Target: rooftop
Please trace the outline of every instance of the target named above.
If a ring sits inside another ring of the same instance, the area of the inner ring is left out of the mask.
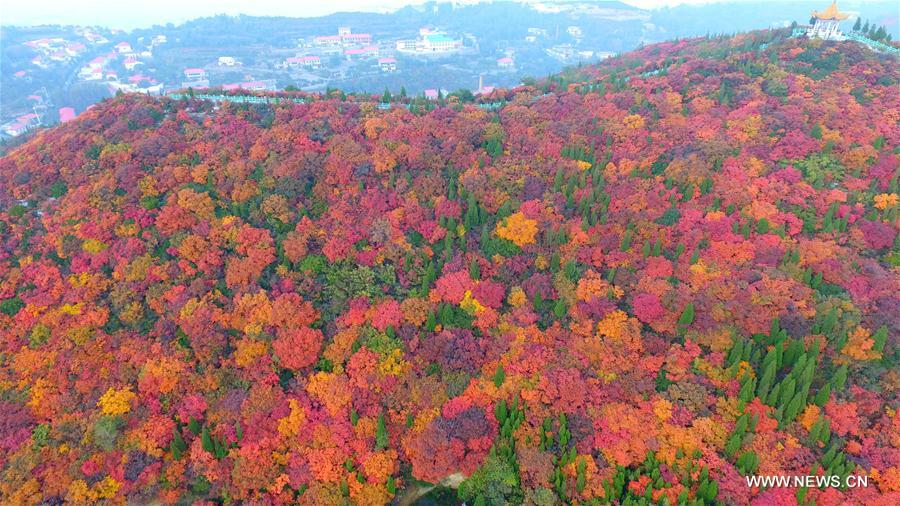
[[[820,20],[834,20],[838,21],[847,19],[849,16],[849,14],[839,12],[835,0],[828,8],[821,12],[813,11],[811,16]]]
[[[425,36],[426,40],[432,43],[441,43],[441,42],[445,43],[454,42],[455,40],[445,34],[437,33],[433,33]]]

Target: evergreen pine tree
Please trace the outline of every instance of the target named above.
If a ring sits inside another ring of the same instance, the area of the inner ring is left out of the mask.
[[[378,417],[375,438],[375,444],[376,450],[383,450],[387,448],[389,442],[384,415],[382,412]]]
[[[202,430],[201,439],[202,448],[209,453],[214,453],[215,447],[209,432],[209,427],[204,426]]]
[[[694,307],[693,303],[689,303],[685,308],[679,318],[678,323],[681,326],[687,326],[694,322]]]

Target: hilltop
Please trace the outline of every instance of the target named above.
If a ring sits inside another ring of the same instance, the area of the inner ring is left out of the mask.
[[[900,498],[897,398],[900,323],[898,213],[900,74],[895,57],[876,54],[853,42],[808,41],[780,30],[664,43],[476,99],[463,93],[436,101],[359,95],[266,94],[303,101],[260,104],[122,95],[102,102],[73,121],[38,134],[0,159],[0,497],[13,504],[213,501],[276,504],[412,503],[511,504],[685,504],[896,504]],[[818,475],[866,478],[867,487],[749,488],[745,475]]]

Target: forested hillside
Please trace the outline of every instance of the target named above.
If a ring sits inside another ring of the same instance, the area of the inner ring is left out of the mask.
[[[498,504],[900,504],[900,355],[900,242],[897,238],[900,97],[898,61],[855,44],[786,39],[784,31],[762,31],[726,38],[671,41],[480,100],[504,104],[495,110],[452,98],[443,105],[379,108],[377,97],[311,96],[308,104],[252,105],[123,95],[103,102],[74,121],[42,132],[1,159],[0,171],[0,499],[11,504],[183,504],[205,499],[221,504],[382,504],[427,494],[436,503]],[[868,488],[748,488],[745,475],[865,475]]]

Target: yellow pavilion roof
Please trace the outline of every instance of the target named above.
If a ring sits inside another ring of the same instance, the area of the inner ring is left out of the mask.
[[[835,0],[828,8],[821,12],[812,11],[812,17],[822,20],[836,20],[838,21],[847,19],[849,16],[849,14],[839,12]]]

